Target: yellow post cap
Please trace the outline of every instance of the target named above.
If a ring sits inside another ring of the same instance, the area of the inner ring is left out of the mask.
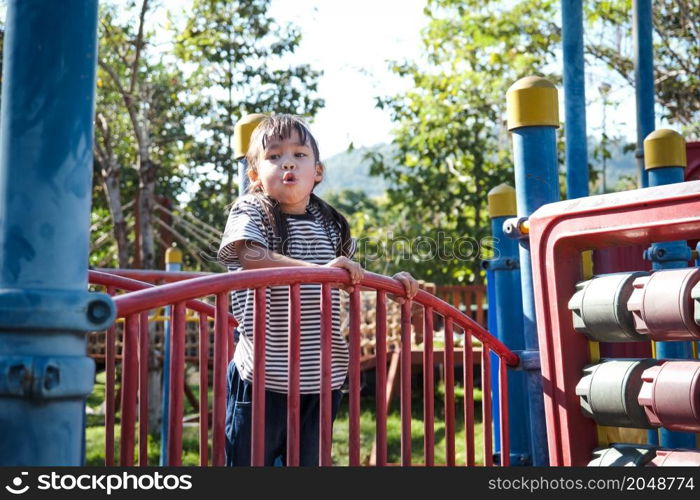
[[[264,114],[255,113],[253,114],[249,114],[241,118],[234,126],[234,149],[235,159],[238,160],[244,158],[248,150],[252,133],[260,122],[268,116]]]
[[[488,206],[489,216],[493,218],[505,216],[514,216],[517,214],[515,189],[507,184],[503,183],[490,190],[487,197],[488,199]]]
[[[507,125],[509,130],[527,126],[548,126],[559,127],[558,95],[556,87],[551,82],[544,78],[535,76],[529,76],[516,81],[508,90],[506,94],[507,110]]]
[[[183,254],[181,250],[174,246],[168,248],[165,253],[165,260],[166,264],[182,264],[183,260]]]
[[[643,144],[644,150],[644,161],[646,170],[664,167],[687,167],[686,148],[686,143],[683,137],[678,133],[669,129],[659,129],[649,134],[645,139]]]

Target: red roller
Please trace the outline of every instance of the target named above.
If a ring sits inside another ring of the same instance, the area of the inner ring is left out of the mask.
[[[656,451],[656,457],[646,464],[647,467],[700,467],[700,451],[694,450],[670,450],[660,449]]]
[[[182,424],[184,413],[184,396],[183,392],[184,384],[185,352],[185,335],[186,307],[184,302],[178,302],[173,306],[170,367],[170,389],[168,437],[168,461],[170,466],[178,466],[182,464]]]
[[[662,364],[649,368],[642,373],[643,384],[639,394],[638,401],[644,408],[650,423],[655,426],[662,426],[670,430],[694,432],[700,432],[700,361],[695,360],[687,361],[668,361]]]
[[[136,404],[138,381],[138,344],[139,324],[138,315],[134,314],[126,318],[123,342],[122,382],[121,393],[121,429],[120,452],[120,466],[134,466],[134,429],[136,417]]]
[[[400,365],[401,379],[401,466],[410,466],[412,449],[411,444],[411,424],[412,420],[411,407],[411,308],[411,300],[405,300],[401,307],[401,361]]]
[[[360,291],[356,287],[350,295],[350,306],[349,345],[349,387],[350,391],[349,412],[349,466],[360,466],[360,358],[361,354],[360,343],[360,328],[361,316]]]
[[[148,466],[148,369],[149,347],[149,333],[148,312],[145,311],[139,314],[140,321],[139,336],[139,392],[138,396],[139,418],[139,466]]]
[[[227,346],[227,337],[228,327],[227,322],[229,301],[227,292],[216,294],[215,321],[214,326],[215,330],[213,356],[213,393],[212,426],[213,433],[212,454],[212,465],[222,467],[225,463],[225,453],[224,444],[226,400]]]
[[[200,466],[208,466],[208,431],[209,421],[208,398],[208,371],[209,335],[209,319],[206,315],[199,313],[199,419],[200,431],[199,440]]]
[[[376,400],[376,466],[385,466],[387,459],[387,439],[386,434],[387,412],[387,375],[386,316],[386,293],[378,289],[376,297],[376,342],[375,346],[376,354],[376,380],[375,384]]]
[[[255,287],[254,316],[254,360],[253,383],[252,423],[252,466],[263,466],[265,458],[264,454],[265,448],[265,386],[266,344],[266,287]]]
[[[299,388],[300,378],[300,326],[301,322],[300,313],[300,286],[297,284],[290,286],[289,327],[288,354],[289,358],[288,375],[287,430],[287,466],[299,466],[300,436],[300,392]]]

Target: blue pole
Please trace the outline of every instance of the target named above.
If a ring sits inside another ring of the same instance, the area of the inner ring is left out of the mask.
[[[684,182],[685,175],[686,159],[685,140],[676,132],[665,129],[660,129],[648,135],[644,141],[644,159],[650,187]],[[686,268],[692,256],[691,250],[688,246],[686,241],[655,242],[645,252],[645,258],[652,261],[653,270]],[[692,342],[655,342],[656,359],[689,359],[693,357]],[[691,433],[671,431],[661,428],[658,434],[660,438],[661,445],[670,448],[695,448],[695,435]]]
[[[500,456],[501,445],[500,418],[500,390],[498,382],[499,372],[499,358],[492,351],[490,354],[490,375],[492,383],[491,391],[492,393],[492,411],[494,442],[494,451],[496,455]],[[497,329],[496,308],[496,293],[495,280],[493,270],[487,267],[486,263],[491,261],[485,261],[481,264],[486,267],[487,301],[489,307],[487,321],[487,329],[493,335],[498,337]]]
[[[582,0],[562,0],[562,20],[563,78],[565,117],[565,150],[567,178],[567,198],[571,199],[589,196],[588,181],[588,158],[586,124],[585,81],[583,38],[583,15]]]
[[[85,402],[93,387],[95,369],[93,360],[86,356],[86,332],[105,329],[114,321],[115,309],[108,295],[87,292],[96,50],[97,0],[10,0],[8,7],[4,57],[0,146],[0,466],[77,466],[84,463]]]
[[[511,86],[507,93],[508,127],[512,134],[518,217],[527,217],[544,204],[560,201],[556,145],[556,128],[559,124],[557,92],[555,87],[545,79],[536,77],[526,77]],[[532,466],[548,466],[548,453],[544,409],[541,370],[527,369],[525,375],[527,388]],[[525,238],[520,240],[519,254],[520,258],[523,311],[523,336],[526,356],[539,356],[529,241]]]
[[[163,360],[162,399],[161,443],[160,456],[160,465],[165,466],[169,465],[168,450],[168,435],[169,409],[170,401],[169,397],[170,389],[170,356],[171,321],[168,319],[164,321]],[[182,252],[174,246],[166,250],[165,259],[167,272],[177,272],[182,270]],[[171,306],[164,307],[164,314],[169,319],[171,312]]]
[[[518,242],[505,236],[503,226],[508,217],[516,215],[515,190],[504,184],[489,191],[489,208],[495,252],[494,259],[484,262],[487,272],[489,291],[489,330],[493,333],[508,347],[515,352],[524,350],[522,299],[518,252]],[[525,375],[523,371],[508,370],[509,410],[511,416],[509,423],[510,445],[510,465],[531,465],[529,433],[528,406]],[[495,374],[491,380],[498,380]]]
[[[248,163],[246,159],[242,158],[238,163],[238,197],[243,196],[247,191],[250,181],[247,175]]]
[[[653,31],[652,16],[652,0],[633,0],[633,26],[635,73],[635,86],[637,125],[637,143],[636,154],[638,169],[642,187],[649,187],[648,174],[644,167],[644,158],[643,141],[655,128],[654,103],[654,72],[652,35]]]

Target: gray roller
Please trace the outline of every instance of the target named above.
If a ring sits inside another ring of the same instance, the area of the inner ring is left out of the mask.
[[[576,386],[576,393],[580,398],[581,409],[584,415],[595,420],[598,425],[638,428],[652,428],[644,410],[637,400],[640,389],[643,383],[641,376],[644,371],[659,362],[653,359],[615,359],[605,361],[601,363],[584,367],[583,376]]]
[[[577,290],[568,303],[568,308],[572,311],[574,328],[579,332],[585,334],[590,340],[605,342],[621,342],[648,341],[647,337],[639,334],[635,331],[632,313],[627,308],[627,302],[633,290],[633,280],[641,276],[648,276],[647,272],[639,271],[607,274],[597,276],[589,280],[581,282],[576,285]]]
[[[617,443],[607,448],[600,448],[593,451],[593,458],[588,465],[590,467],[605,466],[625,466],[629,467],[642,466],[648,463],[655,458],[657,447],[647,445],[635,444],[617,444]]]

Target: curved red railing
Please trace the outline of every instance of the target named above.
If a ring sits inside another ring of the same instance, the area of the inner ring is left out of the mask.
[[[137,394],[138,394],[139,434],[139,465],[147,465],[148,401],[148,314],[146,309],[137,316],[129,316],[124,324],[123,349],[123,365],[121,386],[122,430],[120,440],[120,464],[133,466],[134,428],[136,417]],[[109,466],[114,465],[114,435],[116,404],[115,394],[116,350],[116,328],[115,324],[106,331],[105,347],[105,464]],[[200,334],[199,351],[200,385],[206,388],[208,379],[208,368],[209,320],[214,318],[217,314],[214,306],[197,300],[184,301],[187,308],[199,314],[199,330]],[[152,284],[103,271],[89,270],[89,283],[93,285],[104,286],[110,296],[115,296],[117,289],[129,292],[154,288]],[[201,432],[205,444],[208,431],[208,412],[207,391],[202,391],[199,400]],[[142,275],[146,277],[152,272],[138,273],[138,270],[117,270],[133,276]],[[237,326],[236,318],[226,312],[230,328]],[[204,466],[207,462],[207,447],[199,448]],[[175,281],[190,278],[176,275],[164,278]],[[163,279],[157,271],[157,279]]]
[[[214,359],[213,366],[212,465],[224,465],[224,433],[226,369],[234,348],[230,332],[231,322],[219,320],[228,316],[228,293],[237,289],[255,289],[254,350],[256,354],[255,373],[263,373],[265,345],[265,289],[269,286],[290,286],[290,318],[287,465],[298,465],[299,441],[298,424],[299,368],[299,286],[304,283],[321,284],[321,394],[320,465],[331,465],[332,424],[331,419],[331,287],[350,283],[347,271],[341,269],[292,267],[254,270],[202,276],[155,287],[147,287],[115,297],[117,316],[127,318],[127,325],[134,325],[142,312],[174,304],[173,333],[171,339],[171,406],[169,426],[169,465],[181,465],[182,415],[183,393],[179,390],[184,372],[184,308],[197,305],[195,298],[216,295]],[[433,365],[433,315],[444,316],[445,330],[445,400],[446,464],[455,466],[455,402],[454,379],[455,351],[451,335],[456,327],[465,331],[464,361],[464,422],[466,438],[465,465],[474,465],[474,382],[471,368],[474,354],[471,348],[472,336],[482,342],[481,362],[483,387],[490,387],[490,352],[495,353],[500,360],[501,448],[502,465],[507,466],[509,457],[506,365],[514,367],[519,363],[518,357],[480,325],[451,305],[422,290],[410,301],[405,301],[401,308],[400,388],[401,428],[401,465],[411,465],[411,309],[413,304],[423,305],[425,334],[423,360],[428,367]],[[377,295],[376,347],[377,351],[376,465],[387,465],[386,402],[387,361],[386,342],[386,295],[402,296],[404,287],[394,279],[366,272],[362,281],[350,295],[349,352],[349,465],[360,466],[360,291],[374,291]],[[264,465],[264,377],[254,376],[252,465]],[[434,465],[434,394],[432,369],[424,369],[424,465]],[[490,390],[485,390],[482,401],[484,420],[484,465],[492,465]],[[139,366],[127,358],[133,349],[125,350],[124,371],[130,371],[134,379]],[[123,407],[122,428],[129,427],[124,417],[135,412]],[[125,443],[122,435],[122,452],[128,454],[129,443],[133,454],[133,441]],[[206,450],[206,434],[200,434],[200,450]],[[123,399],[124,404],[135,405],[135,396]],[[122,457],[122,464],[129,465],[129,460]],[[200,394],[208,388],[201,385]],[[207,465],[206,457],[199,463]]]

